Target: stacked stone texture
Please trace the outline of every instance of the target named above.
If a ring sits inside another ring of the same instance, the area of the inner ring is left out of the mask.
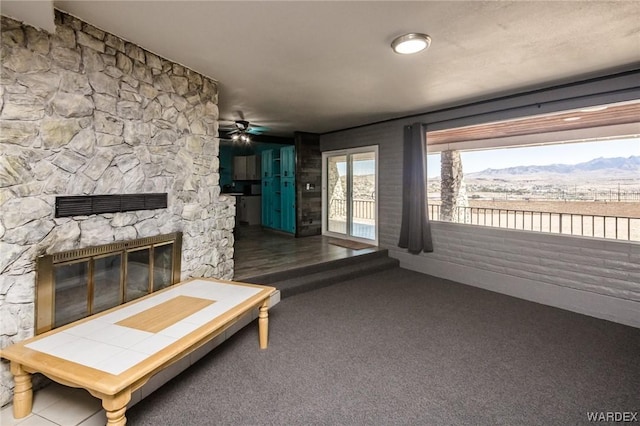
[[[470,214],[466,209],[459,209],[464,207],[468,207],[468,201],[464,179],[463,167],[460,152],[450,150],[441,152],[441,203],[440,220],[446,221],[461,222],[466,223],[465,216]]]
[[[0,346],[4,347],[34,335],[35,258],[42,254],[183,230],[182,277],[203,276],[231,279],[233,275],[233,253],[234,199],[220,195],[219,185],[217,84],[210,79],[63,13],[56,12],[56,32],[52,35],[2,16],[1,24],[0,127]],[[54,219],[55,196],[168,192],[168,208],[155,210]],[[7,363],[1,365],[0,406],[10,401],[13,382]]]

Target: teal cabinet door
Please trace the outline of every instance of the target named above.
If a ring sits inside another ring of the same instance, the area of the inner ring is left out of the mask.
[[[262,203],[262,208],[261,212],[262,220],[262,226],[271,227],[272,225],[272,219],[273,213],[272,204],[273,200],[272,193],[272,178],[262,178],[262,195],[261,199]]]
[[[295,179],[291,178],[282,178],[281,215],[282,219],[281,226],[281,230],[291,233],[295,233],[296,218],[295,199],[296,195],[295,188]]]
[[[282,218],[281,217],[281,205],[282,199],[281,184],[281,177],[272,177],[272,205],[271,203],[272,216],[271,227],[275,229],[281,229]]]
[[[262,178],[269,178],[273,177],[273,150],[264,150],[261,155],[261,170],[262,170],[261,174]]]
[[[280,149],[281,164],[282,174],[281,174],[283,178],[295,178],[295,149],[292,145],[291,147],[285,147]]]

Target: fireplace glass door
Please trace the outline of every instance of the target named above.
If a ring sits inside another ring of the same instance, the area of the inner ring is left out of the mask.
[[[120,253],[113,255],[109,255],[92,259],[94,263],[93,280],[93,294],[92,299],[93,303],[90,307],[90,313],[97,313],[118,305],[122,303],[121,271],[122,259],[122,255]]]
[[[136,250],[127,252],[127,265],[126,276],[125,299],[128,302],[150,293],[150,248],[147,248]]]
[[[181,233],[175,233],[68,251],[39,257],[37,267],[36,334],[38,334],[100,312],[167,287],[180,281],[181,247]]]
[[[173,243],[170,243],[162,245],[157,245],[153,247],[153,266],[152,270],[153,276],[153,289],[156,291],[169,286],[171,282],[172,266]]]
[[[66,263],[55,266],[54,271],[54,275],[56,283],[54,297],[56,308],[54,312],[54,327],[58,327],[82,318],[88,315],[87,297],[89,286],[89,260],[79,261]]]

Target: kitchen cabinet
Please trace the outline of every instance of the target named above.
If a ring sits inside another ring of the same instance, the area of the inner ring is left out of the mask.
[[[251,155],[247,157],[247,168],[246,166],[248,180],[261,180],[261,160],[259,155]]]
[[[238,222],[253,225],[257,225],[261,224],[261,196],[236,196],[236,217]]]
[[[246,168],[246,157],[242,156],[235,156],[233,159],[233,180],[245,180],[247,171]]]
[[[235,156],[233,163],[234,167],[233,170],[233,180],[260,180],[261,176],[261,163],[260,156],[256,155],[251,155],[247,156]]]

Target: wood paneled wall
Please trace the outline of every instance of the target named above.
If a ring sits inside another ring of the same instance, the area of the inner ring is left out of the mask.
[[[297,132],[295,136],[296,176],[296,237],[301,237],[322,234],[322,158],[320,148],[320,135],[311,133]]]

